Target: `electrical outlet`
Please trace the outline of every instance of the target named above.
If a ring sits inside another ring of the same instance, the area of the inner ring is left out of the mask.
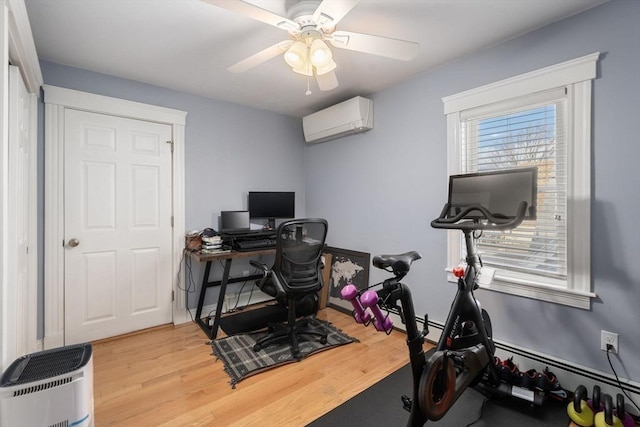
[[[603,330],[601,332],[601,351],[607,351],[607,346],[608,344],[612,346],[611,353],[617,354],[619,349],[618,344],[618,335],[619,334]]]

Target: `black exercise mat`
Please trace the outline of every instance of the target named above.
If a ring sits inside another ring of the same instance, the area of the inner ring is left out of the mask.
[[[270,322],[283,322],[287,320],[287,309],[278,305],[270,305],[264,307],[244,311],[225,316],[220,319],[220,327],[228,336],[262,330],[266,328]]]
[[[472,427],[567,427],[570,421],[566,412],[566,405],[553,400],[547,400],[541,407],[533,408],[525,401],[514,398],[488,398],[474,389],[467,389],[443,418],[437,422],[429,421],[424,425],[456,427],[465,427],[480,418]],[[358,426],[369,427],[405,427],[410,414],[402,406],[401,395],[412,396],[412,378],[410,366],[405,366],[308,425],[310,427]]]
[[[213,355],[224,362],[224,369],[231,378],[230,383],[234,389],[237,383],[243,379],[258,373],[289,363],[298,361],[291,356],[291,348],[287,340],[278,341],[266,346],[261,350],[257,352],[253,350],[256,341],[267,334],[267,331],[236,335],[212,341]],[[315,318],[309,318],[308,325],[312,329],[327,333],[327,344],[322,344],[314,336],[306,340],[304,336],[300,337],[299,344],[300,353],[303,359],[313,354],[352,342],[358,342],[358,340],[347,335],[328,322]]]

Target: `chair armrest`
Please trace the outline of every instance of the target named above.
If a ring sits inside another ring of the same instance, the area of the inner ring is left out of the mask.
[[[270,272],[270,271],[266,264],[263,263],[259,261],[254,260],[250,260],[250,265],[262,271],[263,275],[267,276]]]
[[[264,286],[267,281],[271,276],[272,272],[267,266],[267,265],[262,262],[254,260],[250,260],[250,265],[257,269],[262,271],[263,277],[256,281],[256,285],[257,285],[259,289],[264,291]]]
[[[283,288],[277,277],[270,268],[262,262],[254,260],[250,260],[250,264],[255,268],[262,271],[263,277],[255,281],[258,288],[263,292],[275,298],[281,303],[286,300],[286,293]]]

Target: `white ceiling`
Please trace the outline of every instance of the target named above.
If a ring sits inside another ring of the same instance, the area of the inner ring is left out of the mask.
[[[544,26],[607,1],[602,0],[361,0],[338,24],[337,29],[419,42],[420,47],[417,58],[407,62],[333,47],[339,88],[324,93],[311,81],[311,95],[306,96],[307,78],[292,72],[280,56],[243,73],[230,73],[227,67],[265,48],[289,37],[285,31],[198,0],[25,0],[39,58],[45,60],[276,112],[300,117],[356,95],[368,95],[394,85],[420,73],[465,55]],[[283,16],[292,0],[251,0],[250,2]]]

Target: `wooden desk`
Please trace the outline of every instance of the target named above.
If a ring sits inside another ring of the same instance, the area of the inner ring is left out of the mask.
[[[212,340],[216,339],[220,321],[227,284],[252,280],[256,280],[262,278],[262,274],[230,279],[229,276],[231,264],[233,259],[246,258],[255,258],[261,255],[271,254],[275,254],[276,248],[270,248],[251,251],[232,251],[227,253],[215,254],[205,254],[191,253],[191,257],[198,262],[206,262],[205,270],[203,275],[198,302],[195,321],[207,335]],[[216,309],[215,311],[213,325],[209,326],[201,318],[207,288],[214,286],[220,286]],[[221,261],[225,259],[224,270],[221,280],[217,281],[209,281],[209,276],[211,269],[211,265],[213,261]]]

